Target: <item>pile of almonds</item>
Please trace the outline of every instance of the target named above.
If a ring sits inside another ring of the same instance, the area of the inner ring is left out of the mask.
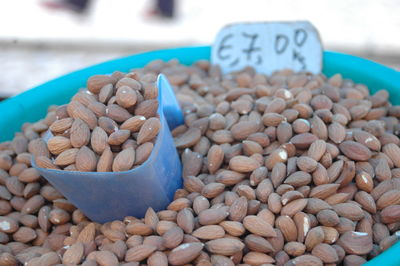
[[[27,123],[12,141],[0,143],[0,265],[123,265],[286,265],[360,265],[392,246],[399,239],[400,217],[400,166],[399,129],[400,107],[388,103],[388,92],[381,90],[372,95],[365,86],[342,78],[340,74],[329,77],[283,70],[268,76],[258,74],[251,68],[222,76],[220,69],[206,61],[200,61],[191,66],[180,65],[176,60],[165,62],[157,60],[140,69],[136,69],[127,74],[116,72],[109,77],[102,76],[89,79],[88,88],[91,94],[79,92],[68,106],[50,107],[45,119],[31,124]],[[66,149],[92,150],[100,156],[108,148],[119,154],[134,147],[138,156],[140,130],[130,130],[129,139],[115,145],[110,142],[115,127],[122,131],[124,122],[138,115],[146,117],[146,122],[156,115],[154,109],[152,115],[136,112],[141,103],[154,99],[156,94],[147,98],[146,89],[133,89],[145,98],[132,110],[127,108],[126,118],[110,115],[114,109],[125,108],[110,91],[105,98],[103,88],[120,88],[136,79],[143,86],[154,81],[158,73],[164,73],[173,85],[185,115],[185,124],[176,128],[172,132],[183,163],[184,188],[176,191],[174,200],[166,209],[157,212],[149,208],[144,218],[127,217],[123,220],[100,224],[91,222],[38,174],[30,165],[31,156],[39,157],[50,166],[81,170],[77,160],[59,164],[49,159],[51,153],[60,156],[62,152],[47,144],[40,138],[49,128],[56,136],[67,138],[72,147]],[[92,130],[90,144],[88,138],[76,147],[72,129],[74,123],[79,127],[84,124]],[[107,132],[107,144],[102,152],[92,139],[97,127]],[[111,117],[113,126],[102,128],[100,117]],[[58,130],[56,126],[63,118],[71,122],[67,128]],[[94,114],[92,123],[83,114],[87,110]],[[83,112],[68,111],[70,105]]]
[[[157,96],[158,92],[153,75],[139,78],[135,73],[124,74],[116,71],[113,75],[96,75],[89,78],[87,84],[87,89],[81,91],[74,95],[71,102],[55,109],[56,120],[48,127],[53,135],[47,142],[47,151],[35,158],[39,167],[53,169],[61,169],[69,171],[98,172],[112,172],[126,171],[139,166],[147,160],[154,146],[156,137],[161,127],[160,121],[157,114],[158,104]]]

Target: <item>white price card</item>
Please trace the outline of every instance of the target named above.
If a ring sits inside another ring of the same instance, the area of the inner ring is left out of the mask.
[[[309,21],[297,21],[295,22],[272,22],[250,23],[237,23],[226,26],[220,30],[212,46],[211,57],[211,62],[220,66],[224,73],[240,70],[247,66],[251,66],[261,73],[270,74],[277,70],[289,68],[295,71],[306,71],[314,73],[320,73],[322,68],[322,56],[323,50],[320,38],[317,30]]]

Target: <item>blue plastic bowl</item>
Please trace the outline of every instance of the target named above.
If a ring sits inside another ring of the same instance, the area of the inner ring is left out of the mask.
[[[168,60],[176,58],[182,63],[189,65],[200,59],[210,59],[210,46],[204,46],[202,47],[188,47],[154,51],[130,56],[114,60],[109,61],[80,70],[50,81],[5,101],[0,103],[0,112],[2,115],[0,121],[0,141],[11,140],[15,131],[19,131],[24,122],[34,122],[44,117],[48,106],[52,104],[65,104],[71,98],[78,88],[85,86],[87,78],[96,74],[105,74],[110,73],[116,70],[123,71],[127,71],[133,68],[137,68],[142,67],[151,61],[157,59]],[[400,73],[392,69],[368,60],[353,56],[334,52],[325,51],[323,59],[323,73],[328,76],[338,73],[357,82],[367,85],[372,92],[382,89],[387,89],[390,93],[390,101],[394,104],[400,104]],[[369,266],[375,265],[378,266],[384,265],[390,266],[400,265],[400,243],[398,243],[384,253],[365,264]]]
[[[45,178],[72,203],[77,207],[88,217],[92,220],[101,223],[117,220],[122,220],[127,216],[143,217],[150,206],[156,211],[164,210],[173,199],[175,191],[182,187],[182,166],[170,130],[183,123],[183,116],[171,86],[164,75],[159,75],[157,84],[159,89],[158,99],[159,103],[158,114],[160,115],[161,127],[151,154],[147,160],[137,168],[121,172],[89,172],[67,171],[39,168],[32,158],[32,164],[39,172]]]

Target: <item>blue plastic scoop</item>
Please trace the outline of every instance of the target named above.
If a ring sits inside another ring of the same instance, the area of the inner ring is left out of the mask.
[[[32,160],[32,164],[40,173],[44,177],[70,201],[92,220],[101,223],[116,220],[120,220],[127,216],[143,217],[148,207],[152,207],[155,211],[164,209],[172,201],[175,191],[182,186],[181,173],[182,169],[180,160],[170,130],[183,123],[183,115],[170,85],[165,76],[160,74],[157,79],[159,107],[158,111],[162,125],[151,154],[147,161],[137,168],[123,172],[87,172],[67,171],[39,168]]]

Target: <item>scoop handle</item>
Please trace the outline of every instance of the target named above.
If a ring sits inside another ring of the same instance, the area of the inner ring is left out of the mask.
[[[183,114],[174,93],[173,89],[168,80],[164,74],[159,74],[157,81],[157,86],[159,89],[159,94],[158,96],[159,104],[165,116],[168,125],[170,130],[172,130],[178,126],[183,124],[184,122]]]

